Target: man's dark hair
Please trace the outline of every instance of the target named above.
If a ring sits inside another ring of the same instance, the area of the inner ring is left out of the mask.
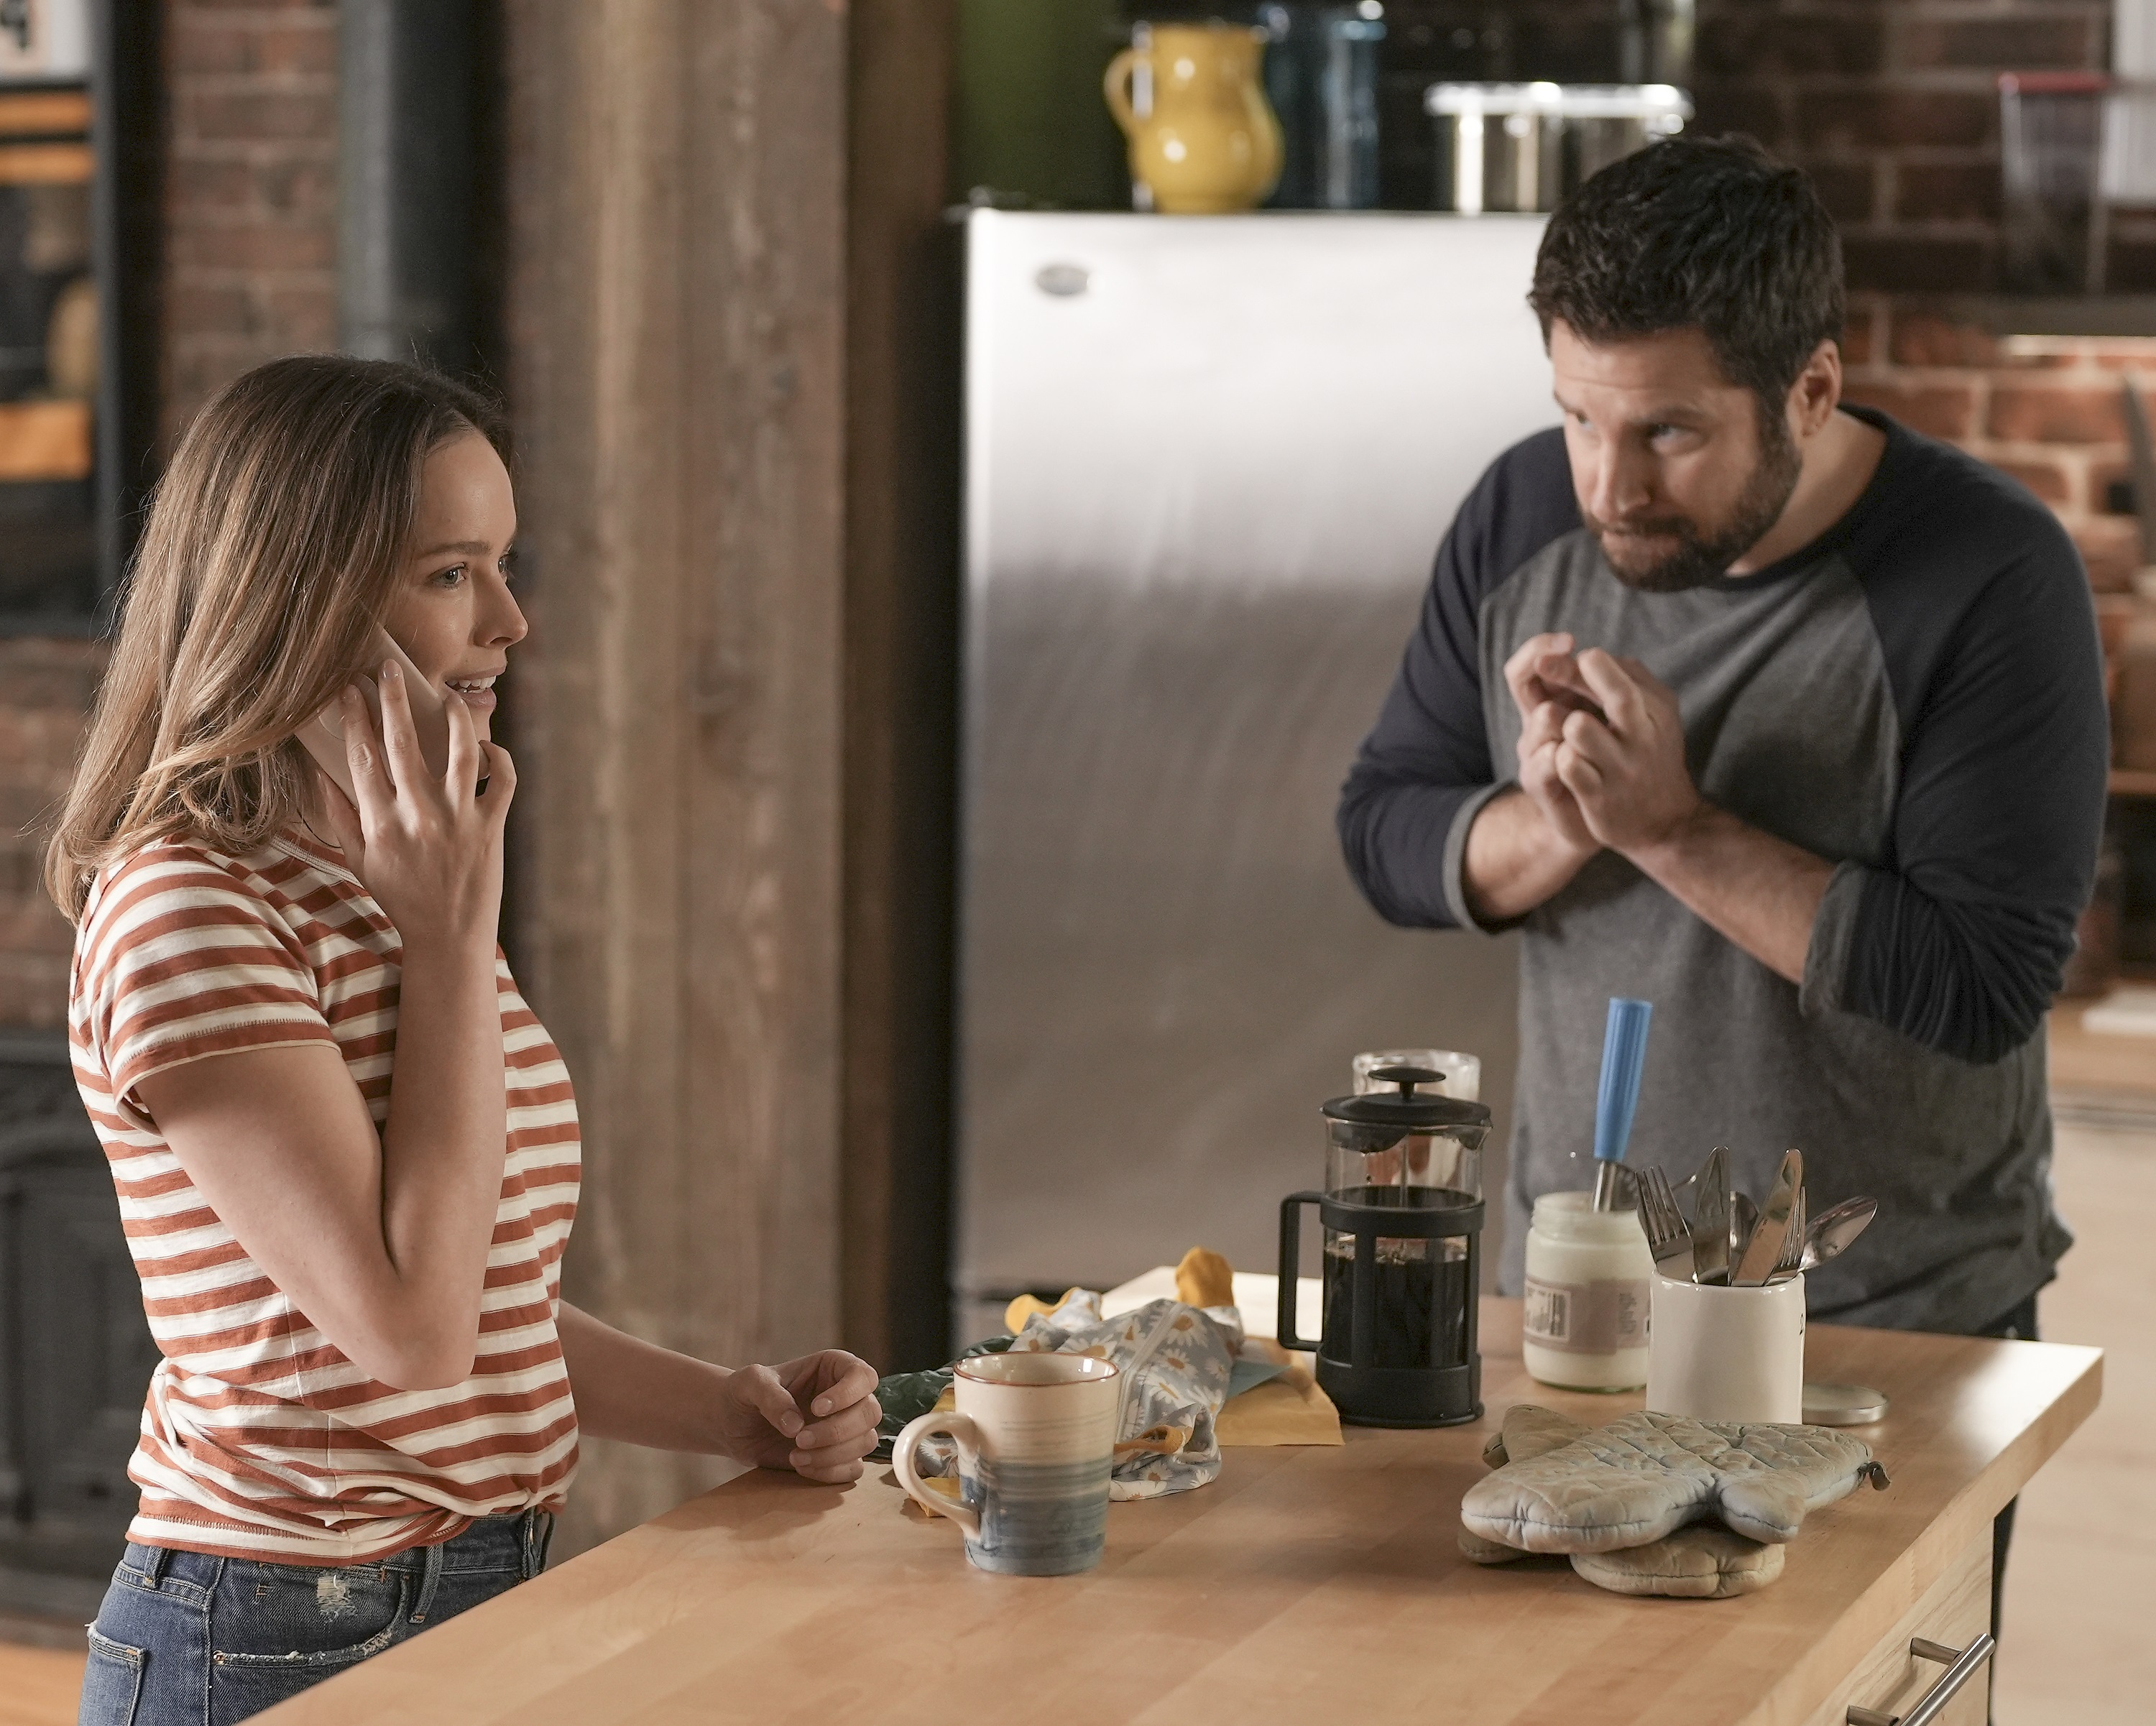
[[[1702,330],[1727,378],[1758,393],[1763,411],[1774,414],[1820,341],[1841,337],[1845,310],[1839,235],[1810,182],[1799,170],[1776,162],[1751,138],[1732,136],[1718,139],[1676,138],[1652,145],[1597,172],[1553,215],[1539,248],[1529,303],[1540,319],[1546,343],[1553,321],[1560,319],[1584,340],[1599,344],[1691,326]]]

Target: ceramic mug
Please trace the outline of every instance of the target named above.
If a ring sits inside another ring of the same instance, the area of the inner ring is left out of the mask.
[[[1102,1556],[1121,1384],[1118,1368],[1093,1355],[1018,1352],[975,1356],[959,1362],[954,1372],[955,1410],[923,1414],[904,1428],[894,1445],[893,1464],[900,1483],[923,1507],[961,1524],[969,1560],[985,1571],[1029,1575],[1063,1575],[1091,1569]],[[959,1450],[962,1494],[954,1499],[929,1488],[917,1472],[915,1452],[923,1438],[947,1434]]]
[[[1657,1275],[1651,1283],[1646,1410],[1708,1421],[1761,1423],[1802,1422],[1806,1292],[1802,1274],[1775,1284],[1753,1288],[1702,1285]]]

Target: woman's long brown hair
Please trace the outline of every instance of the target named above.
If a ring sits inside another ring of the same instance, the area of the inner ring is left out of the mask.
[[[100,868],[158,839],[183,838],[241,855],[299,820],[312,770],[293,734],[365,667],[371,631],[385,617],[417,513],[424,460],[435,448],[476,430],[507,458],[506,429],[498,408],[472,390],[408,365],[319,355],[275,361],[244,374],[203,406],[187,430],[157,489],[123,596],[119,633],[77,770],[46,857],[46,889],[70,919],[78,919]]]

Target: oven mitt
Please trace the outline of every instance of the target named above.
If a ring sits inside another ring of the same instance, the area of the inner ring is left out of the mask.
[[[1760,1590],[1779,1576],[1784,1567],[1786,1544],[1768,1544],[1748,1539],[1717,1524],[1697,1523],[1642,1546],[1601,1554],[1570,1554],[1570,1566],[1585,1580],[1611,1591],[1642,1595],[1726,1598]],[[1471,1560],[1488,1566],[1529,1558],[1530,1554],[1484,1539],[1462,1528],[1457,1535],[1460,1549]]]
[[[1559,1448],[1586,1435],[1591,1430],[1556,1411],[1534,1405],[1513,1405],[1506,1411],[1499,1431],[1485,1445],[1482,1454],[1485,1462],[1494,1470],[1513,1462],[1523,1462]]]
[[[1607,1590],[1630,1595],[1725,1599],[1763,1589],[1781,1575],[1786,1544],[1753,1541],[1717,1524],[1700,1523],[1684,1527],[1660,1540],[1611,1553],[1570,1554],[1569,1564],[1582,1578]],[[1590,1430],[1554,1411],[1532,1405],[1516,1405],[1507,1411],[1501,1430],[1484,1446],[1483,1459],[1493,1469],[1557,1451]],[[1486,1539],[1461,1528],[1457,1539],[1462,1554],[1480,1565],[1502,1565],[1529,1556],[1521,1549]]]
[[[1794,1538],[1809,1508],[1835,1501],[1867,1477],[1882,1488],[1887,1478],[1863,1442],[1836,1430],[1813,1426],[1709,1422],[1654,1413],[1632,1413],[1599,1429],[1579,1429],[1546,1410],[1509,1411],[1499,1442],[1506,1460],[1462,1499],[1461,1520],[1467,1532],[1491,1544],[1536,1553],[1604,1554],[1647,1545],[1697,1521],[1717,1520],[1737,1534],[1770,1544]]]
[[[1748,1539],[1717,1524],[1698,1522],[1644,1546],[1599,1554],[1575,1553],[1569,1558],[1573,1569],[1584,1579],[1609,1591],[1634,1595],[1719,1599],[1753,1592],[1766,1586],[1782,1574],[1787,1544],[1763,1544]]]
[[[1559,1448],[1585,1435],[1590,1429],[1556,1411],[1534,1405],[1513,1405],[1507,1409],[1499,1431],[1486,1442],[1481,1453],[1485,1464],[1494,1471],[1513,1461],[1523,1462]],[[1456,1539],[1460,1550],[1474,1562],[1485,1565],[1506,1564],[1529,1555],[1524,1549],[1486,1539],[1469,1530],[1463,1524]]]

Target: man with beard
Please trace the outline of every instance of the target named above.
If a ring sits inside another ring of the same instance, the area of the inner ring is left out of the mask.
[[[1837,238],[1809,182],[1743,140],[1660,142],[1598,174],[1550,221],[1532,284],[1564,423],[1501,456],[1458,511],[1396,682],[1345,786],[1337,822],[1352,873],[1379,914],[1403,925],[1522,930],[1519,1058],[1501,1286],[1519,1293],[1528,1209],[1541,1193],[1587,1185],[1606,1006],[1613,995],[1650,999],[1656,1013],[1630,1155],[1682,1180],[1717,1142],[1731,1145],[1738,1186],[1763,1198],[1784,1149],[1803,1147],[1813,1214],[1859,1192],[1881,1201],[1867,1237],[1808,1280],[1812,1314],[1835,1322],[1994,1335],[2034,1334],[2035,1296],[2071,1242],[2048,1201],[2051,1132],[2041,1027],[2092,881],[2108,759],[2101,660],[2084,571],[2051,512],[2001,475],[1876,413],[1840,407],[1844,300]]]

